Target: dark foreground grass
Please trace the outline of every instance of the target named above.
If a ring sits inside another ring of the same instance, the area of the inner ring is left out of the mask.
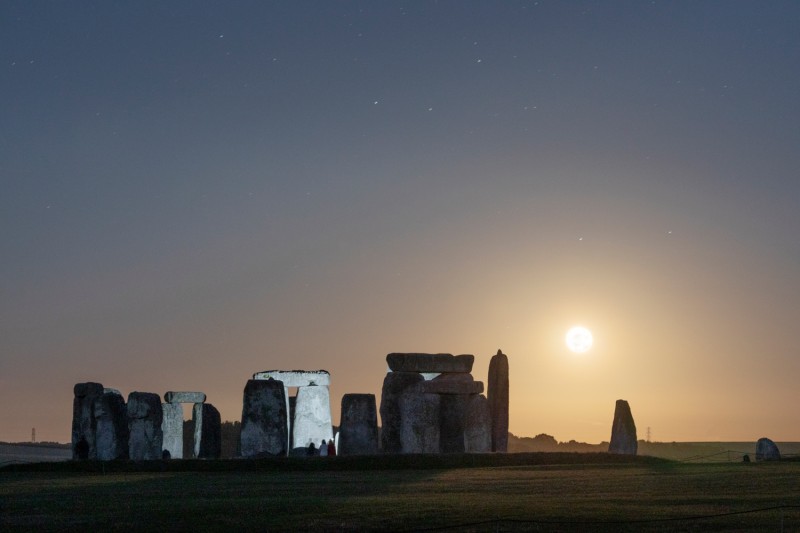
[[[120,463],[62,463],[0,469],[0,530],[138,530],[183,531],[211,530],[282,531],[390,530],[407,531],[452,527],[451,531],[777,531],[800,531],[800,462],[708,464],[685,464],[641,458],[632,460],[599,454],[513,454],[478,458],[468,456],[383,458],[347,458],[299,460]],[[747,511],[778,506],[785,508],[751,513]]]

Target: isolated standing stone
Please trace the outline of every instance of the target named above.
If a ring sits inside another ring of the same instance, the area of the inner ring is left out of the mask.
[[[163,450],[168,451],[172,459],[179,459],[183,458],[184,429],[183,406],[179,403],[164,403],[162,406],[162,428],[163,442],[162,446]]]
[[[490,360],[488,379],[488,400],[491,414],[492,432],[491,436],[492,442],[491,451],[498,452],[507,452],[508,444],[509,409],[509,365],[507,356],[500,349]]]
[[[619,454],[636,455],[638,447],[636,428],[628,402],[624,400],[617,400],[614,415],[611,438],[608,451],[610,453]]]
[[[221,455],[221,417],[219,412],[213,405],[206,403],[195,403],[193,409],[193,418],[195,427],[194,432],[194,457],[202,459],[218,459]]]
[[[422,382],[405,389],[399,398],[400,416],[400,443],[401,453],[411,454],[416,453],[438,453],[440,449],[440,409],[442,396],[435,394],[427,394],[422,391]]]
[[[757,441],[756,448],[756,460],[759,461],[780,460],[781,456],[777,446],[770,438],[761,438]]]
[[[129,436],[129,456],[131,460],[156,460],[162,458],[163,433],[161,428],[163,417],[161,399],[158,394],[142,392],[131,392],[128,397],[127,409]]]
[[[482,453],[491,451],[491,437],[492,431],[490,407],[487,398],[482,395],[476,394],[470,396],[467,405],[467,411],[464,431],[465,449],[466,453]]]
[[[340,426],[338,435],[339,439],[338,455],[366,455],[377,454],[379,450],[377,422],[377,411],[375,394],[354,394],[350,393],[342,396]]]
[[[124,399],[118,391],[106,388],[104,393],[95,400],[94,413],[96,424],[96,457],[100,460],[128,459],[128,443],[129,437],[128,432],[127,409]]]
[[[74,384],[74,390],[72,429],[72,449],[73,459],[97,459],[96,444],[96,419],[94,415],[96,400],[102,396],[104,391],[102,384],[91,382]]]
[[[319,444],[323,440],[333,439],[329,390],[327,386],[304,386],[298,388],[295,405],[295,412],[292,426],[293,438],[292,448],[306,447],[311,443]]]
[[[274,379],[266,380],[248,380],[244,390],[243,405],[240,439],[241,443],[241,456],[246,457],[254,457],[264,455],[286,455],[288,448],[287,402],[284,392],[284,386],[282,382]]]
[[[423,381],[423,376],[417,372],[388,372],[383,382],[380,407],[380,414],[382,423],[381,430],[381,447],[383,453],[395,454],[401,453],[402,449],[400,433],[401,429],[401,419],[400,399],[405,389]]]

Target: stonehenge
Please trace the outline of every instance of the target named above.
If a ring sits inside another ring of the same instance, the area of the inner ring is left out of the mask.
[[[338,444],[338,455],[373,455],[379,452],[376,400],[373,394],[351,394],[343,395],[341,406],[341,417]]]
[[[474,358],[470,353],[461,355],[414,353],[389,353],[386,358],[389,368],[383,384],[380,409],[382,423],[381,434],[381,446],[383,453],[478,453],[492,451],[492,417],[486,397],[482,395],[484,388],[482,382],[475,381],[471,374]]]
[[[220,457],[221,425],[219,412],[210,404],[205,403],[206,394],[198,392],[167,392],[164,396],[168,403],[162,404],[158,394],[145,392],[131,392],[126,402],[118,390],[104,387],[98,382],[77,383],[73,390],[72,451],[73,459],[110,461],[129,459],[139,461],[183,457],[183,413],[181,403],[194,403],[195,432],[194,437],[194,458],[216,458]]]

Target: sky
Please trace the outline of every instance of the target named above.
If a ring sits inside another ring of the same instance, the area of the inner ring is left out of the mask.
[[[800,3],[793,1],[605,1],[215,2],[5,1],[0,9],[0,440],[14,441],[70,439],[73,384],[92,380],[123,392],[204,391],[225,420],[240,420],[244,385],[254,372],[272,369],[329,370],[333,421],[338,424],[342,394],[380,392],[390,352],[472,353],[475,379],[485,382],[490,357],[500,348],[510,359],[510,432],[597,443],[609,439],[616,399],[628,400],[641,438],[663,441],[800,441],[798,318],[800,314]],[[587,353],[573,354],[564,344],[565,332],[576,323],[591,329],[595,343]]]

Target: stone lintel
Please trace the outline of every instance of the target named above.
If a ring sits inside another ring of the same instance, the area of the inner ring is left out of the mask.
[[[451,354],[403,353],[389,353],[386,358],[389,368],[393,371],[398,371],[428,373],[470,373],[474,362],[474,355],[468,354],[464,354],[455,356]]]
[[[206,394],[201,392],[175,391],[167,391],[164,396],[165,402],[173,404],[182,403],[204,403],[206,399]]]
[[[423,392],[437,394],[481,394],[484,390],[483,382],[478,381],[474,381],[471,375],[462,373],[459,374],[453,373],[443,374],[433,380],[422,382],[421,387]]]
[[[265,380],[272,379],[283,382],[284,387],[301,387],[314,385],[321,386],[330,386],[330,372],[323,370],[312,371],[296,370],[287,371],[281,370],[267,370],[269,371],[258,372],[253,375],[253,380]]]

